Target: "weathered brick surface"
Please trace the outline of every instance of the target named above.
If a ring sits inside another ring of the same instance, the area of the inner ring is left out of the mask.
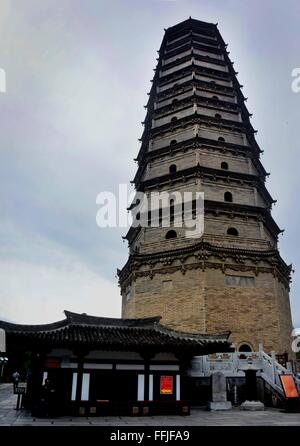
[[[210,333],[231,330],[230,340],[238,347],[244,343],[250,344],[254,350],[258,349],[259,343],[262,343],[267,351],[274,350],[279,353],[286,351],[291,353],[291,333],[292,327],[288,293],[283,284],[270,273],[261,273],[255,277],[255,287],[233,286],[227,286],[225,282],[225,275],[221,270],[209,269],[202,271],[198,268],[184,272],[178,271],[173,273],[155,274],[151,280],[149,276],[137,278],[132,286],[132,296],[127,302],[123,301],[123,317],[131,317],[162,316],[162,323],[177,330],[192,332],[205,332]],[[238,275],[248,275],[242,272],[227,270],[225,274]],[[171,281],[172,287],[169,283],[166,290],[162,283],[166,281]]]

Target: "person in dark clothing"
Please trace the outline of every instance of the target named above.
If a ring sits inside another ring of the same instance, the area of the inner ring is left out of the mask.
[[[20,378],[20,375],[18,371],[15,371],[12,375],[12,376],[14,391],[15,392],[17,387],[18,387],[19,382]]]
[[[40,408],[40,412],[42,416],[50,417],[54,415],[55,409],[55,390],[52,384],[49,379],[46,379],[44,384],[42,387],[41,391]]]

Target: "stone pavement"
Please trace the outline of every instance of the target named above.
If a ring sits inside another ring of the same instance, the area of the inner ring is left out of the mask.
[[[224,412],[210,412],[203,409],[193,409],[190,416],[179,416],[119,417],[60,417],[52,419],[33,418],[28,412],[21,410],[15,410],[17,398],[13,393],[13,384],[0,384],[0,426],[86,426],[90,425],[97,426],[171,426],[300,426],[300,413],[286,413],[277,409],[268,409],[263,412],[247,412],[234,408],[232,410]]]

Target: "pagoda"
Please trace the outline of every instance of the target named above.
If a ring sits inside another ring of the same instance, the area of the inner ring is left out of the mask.
[[[147,194],[162,192],[204,192],[204,233],[197,238],[186,237],[185,227],[174,227],[174,218],[169,228],[162,225],[131,227],[126,236],[129,246],[129,258],[123,269],[118,271],[122,297],[122,318],[133,318],[161,316],[161,323],[170,328],[193,333],[209,333],[231,331],[231,339],[238,351],[257,351],[262,342],[266,351],[275,351],[279,354],[290,352],[292,327],[289,294],[291,268],[281,258],[278,248],[278,235],[282,232],[271,215],[273,200],[265,185],[267,174],[260,160],[261,150],[255,138],[256,131],[251,124],[251,116],[245,104],[246,100],[225,43],[216,25],[191,18],[165,30],[150,91],[140,149],[136,159],[138,166],[133,182],[136,190]]]

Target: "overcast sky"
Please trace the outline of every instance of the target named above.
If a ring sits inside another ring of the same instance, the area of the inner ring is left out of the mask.
[[[299,118],[300,94],[291,92],[292,69],[300,66],[300,5],[299,1],[276,2],[272,0],[174,0],[0,0],[0,67],[6,71],[7,92],[0,94],[0,176],[1,180],[0,197],[1,210],[0,229],[0,317],[22,323],[45,323],[63,318],[63,309],[105,316],[120,316],[120,300],[115,268],[122,267],[127,258],[127,245],[121,241],[126,229],[99,229],[96,224],[96,195],[102,191],[117,191],[118,183],[127,183],[133,178],[136,166],[133,159],[138,152],[147,95],[164,29],[190,17],[216,23],[226,43],[245,94],[254,127],[258,130],[257,140],[264,152],[262,160],[267,171],[271,172],[267,185],[274,199],[278,200],[273,212],[275,219],[285,232],[280,238],[281,254],[288,264],[293,263],[294,269],[291,298],[294,324],[300,328],[300,238],[298,233],[300,213],[299,194]]]

